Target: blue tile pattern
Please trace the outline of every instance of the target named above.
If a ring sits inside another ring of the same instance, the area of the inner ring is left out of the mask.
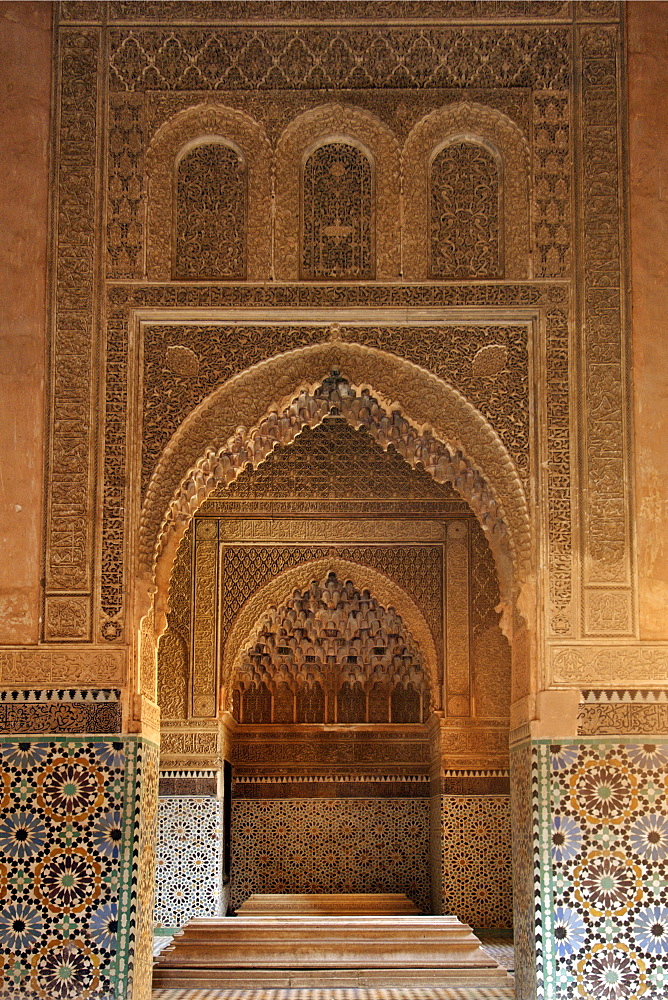
[[[668,996],[668,738],[645,744],[617,737],[538,744],[539,831],[538,836],[543,923],[536,933],[542,938],[544,961],[543,975],[539,977],[538,996],[546,998],[594,998],[598,1000],[638,1000]]]
[[[25,1000],[125,1000],[129,978],[136,903],[136,860],[134,852],[137,829],[137,781],[143,747],[138,737],[17,739],[2,737],[0,745],[0,995]]]

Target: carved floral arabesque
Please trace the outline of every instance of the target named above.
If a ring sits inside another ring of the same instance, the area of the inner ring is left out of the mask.
[[[534,245],[533,265],[535,277],[569,277],[571,272],[573,235],[572,179],[571,174],[573,155],[571,132],[571,96],[568,91],[556,92],[547,91],[533,93],[533,169],[532,202]]]
[[[565,646],[552,646],[550,653],[550,674],[552,683],[576,687],[588,684],[606,686],[613,684],[651,685],[664,684],[668,675],[668,646],[634,645],[610,645]]]
[[[478,523],[474,521],[471,525],[471,598],[470,607],[472,680],[474,695],[475,713],[477,717],[507,718],[509,711],[511,676],[511,648],[499,625],[500,614],[497,610],[500,600],[499,586],[493,557],[485,536]]]
[[[302,278],[333,280],[344,278],[351,280],[370,279],[374,276],[373,246],[374,242],[373,181],[372,163],[367,153],[349,142],[328,142],[319,145],[311,152],[303,166],[302,199],[302,245],[301,256]]]
[[[191,639],[192,604],[192,547],[193,527],[186,531],[177,552],[169,584],[169,607],[167,613],[167,629],[158,641],[157,698],[163,719],[186,719],[190,662],[189,647]]]
[[[434,639],[430,628],[421,612],[404,590],[383,574],[366,566],[336,557],[327,557],[294,567],[277,576],[253,595],[240,611],[231,629],[223,654],[223,682],[231,710],[231,691],[235,678],[242,669],[244,649],[250,636],[260,628],[267,608],[272,605],[280,606],[298,589],[308,587],[312,580],[320,580],[332,571],[343,581],[350,580],[359,591],[369,589],[380,605],[395,608],[423,654],[429,674],[434,708],[440,707],[439,667]]]
[[[268,20],[325,22],[370,21],[398,17],[429,24],[454,16],[462,20],[503,21],[520,17],[530,20],[547,21],[570,17],[571,0],[347,0],[344,6],[337,0],[112,0],[107,11],[111,23],[161,23],[167,19],[194,22],[264,22]],[[97,20],[104,16],[105,6],[101,0],[65,0],[61,4],[61,21]],[[580,19],[618,19],[618,4],[613,0],[583,0],[578,4]]]
[[[46,567],[46,590],[83,592],[90,589],[92,528],[91,505],[91,475],[95,465],[91,410],[93,377],[92,356],[95,271],[97,135],[98,67],[100,41],[98,29],[65,30],[60,41],[61,96],[57,121],[59,157],[55,180],[53,331],[51,349],[50,422],[47,481]]]
[[[121,686],[125,683],[126,665],[126,650],[91,646],[68,649],[50,646],[38,647],[17,647],[0,649],[0,682],[4,688],[10,685],[42,687],[47,686],[65,687],[72,686],[80,687]]]
[[[142,430],[142,494],[164,448],[190,411],[229,379],[272,355],[338,337],[383,351],[388,351],[424,368],[458,390],[485,417],[499,435],[527,488],[532,457],[530,448],[529,331],[527,322],[514,323],[474,323],[429,322],[409,323],[346,323],[338,329],[327,322],[301,323],[296,315],[291,322],[213,323],[143,323]]]
[[[278,280],[297,280],[300,274],[299,247],[300,194],[302,166],[310,147],[325,140],[345,143],[353,139],[370,153],[374,163],[376,279],[394,280],[400,275],[400,247],[397,235],[397,213],[400,202],[400,160],[397,140],[390,129],[367,111],[354,107],[332,104],[312,109],[294,119],[280,137],[275,154],[275,273]]]
[[[500,166],[494,153],[478,142],[462,140],[447,143],[432,160],[430,171],[430,236],[429,241],[430,275],[435,278],[451,279],[472,278],[487,279],[501,277],[503,272],[503,258],[500,243],[500,226],[502,219],[499,202],[501,183]]]
[[[402,152],[402,158],[405,212],[403,223],[403,277],[412,280],[421,280],[429,277],[429,242],[426,235],[429,231],[429,177],[432,154],[446,143],[454,141],[481,142],[498,151],[502,164],[502,227],[506,278],[520,280],[529,276],[530,262],[529,177],[530,161],[528,144],[517,125],[500,112],[478,104],[465,102],[436,109],[415,125],[407,139]]]
[[[546,314],[547,399],[546,404],[548,425],[547,454],[547,480],[549,567],[549,629],[555,635],[571,635],[574,626],[572,583],[573,539],[570,460],[569,365],[569,329],[566,311],[554,308]]]
[[[174,277],[178,279],[208,279],[212,280],[243,279],[245,275],[246,207],[246,161],[235,148],[225,143],[204,141],[187,150],[178,162],[176,190]]]
[[[581,293],[584,357],[582,390],[587,417],[582,460],[582,488],[588,500],[583,519],[584,549],[584,584],[602,588],[585,594],[585,635],[633,633],[633,601],[630,589],[633,579],[630,516],[631,473],[629,468],[628,399],[626,384],[626,334],[624,320],[623,206],[620,202],[620,172],[623,168],[618,91],[619,40],[616,27],[589,26],[581,32],[582,85],[581,98],[583,107],[580,127],[583,222],[580,250],[582,273]],[[627,585],[626,594],[612,588],[606,596],[602,589],[611,584]]]
[[[232,141],[242,152],[247,164],[248,188],[248,205],[246,235],[247,278],[253,281],[271,280],[271,180],[272,170],[270,145],[261,126],[243,112],[220,105],[208,104],[182,110],[162,126],[154,136],[146,155],[146,172],[148,180],[148,205],[147,276],[155,280],[169,281],[172,276],[172,238],[174,214],[174,170],[179,153],[195,142]]]
[[[529,517],[522,486],[514,465],[491,426],[458,392],[423,370],[389,353],[336,341],[286,353],[258,364],[218,389],[186,419],[163,454],[149,486],[141,520],[141,552],[146,569],[150,568],[154,551],[159,556],[171,534],[170,549],[178,542],[178,532],[164,532],[165,516],[182,532],[185,522],[177,522],[168,514],[171,501],[180,494],[179,484],[190,480],[189,468],[196,474],[189,494],[194,497],[201,486],[206,487],[209,471],[202,475],[196,464],[202,457],[210,463],[220,449],[223,453],[230,438],[239,435],[241,447],[251,436],[246,429],[259,425],[266,412],[262,400],[283,400],[289,408],[297,385],[318,386],[324,371],[342,367],[353,383],[372,386],[375,398],[403,401],[401,407],[396,403],[380,403],[384,411],[402,410],[410,415],[413,441],[428,429],[430,442],[450,442],[449,455],[457,459],[458,469],[454,484],[482,520],[490,517],[500,530],[488,532],[505,598],[512,592],[510,561],[503,541],[505,537],[517,563],[516,570],[521,576],[528,564]],[[430,449],[421,446],[413,461],[428,461]],[[193,513],[186,492],[186,519]],[[485,469],[487,480],[476,470]],[[194,507],[200,504],[202,496],[195,499]],[[452,460],[441,460],[442,468]],[[500,525],[507,524],[507,535]]]
[[[569,83],[571,31],[570,25],[475,26],[437,25],[416,30],[387,22],[360,30],[358,25],[312,26],[287,30],[282,26],[242,26],[235,29],[201,26],[176,29],[176,25],[110,29],[109,76],[111,89],[128,91],[305,90],[331,91],[357,89],[504,88],[562,89]]]

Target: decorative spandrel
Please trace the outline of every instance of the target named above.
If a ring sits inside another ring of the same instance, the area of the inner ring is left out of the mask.
[[[338,723],[394,722],[419,724],[428,718],[430,701],[429,686],[419,647],[394,608],[381,606],[367,589],[359,591],[350,580],[343,582],[331,571],[322,581],[313,580],[303,591],[297,590],[281,607],[270,607],[254,637],[243,652],[232,699],[234,716],[243,724]]]
[[[245,162],[238,152],[230,146],[218,142],[199,145],[186,154],[178,164],[176,191],[176,228],[174,274],[175,279],[243,279],[245,275],[246,185]]]
[[[447,279],[496,278],[502,276],[499,166],[493,154],[482,145],[467,141],[449,143],[437,154],[432,163],[430,181],[430,277]]]
[[[374,278],[373,249],[372,173],[370,159],[356,146],[340,142],[331,142],[318,147],[307,159],[304,167],[302,211],[302,278],[318,280]]]

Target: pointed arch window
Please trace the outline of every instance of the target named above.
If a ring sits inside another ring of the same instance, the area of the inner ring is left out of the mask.
[[[225,141],[201,142],[187,151],[177,162],[176,175],[174,263],[173,275],[176,280],[244,280],[246,268],[246,249],[247,177],[246,162],[240,150]]]
[[[501,163],[499,155],[481,142],[459,137],[442,147],[432,159],[430,171],[429,237],[430,277],[440,279],[475,279],[498,278],[503,276],[502,248]]]
[[[371,158],[359,147],[349,141],[327,141],[318,146],[308,155],[304,164],[302,190],[302,222],[301,277],[308,280],[361,280],[374,278],[373,215],[373,172]]]

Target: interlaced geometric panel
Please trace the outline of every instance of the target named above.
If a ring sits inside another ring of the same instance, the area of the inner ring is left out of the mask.
[[[280,608],[270,607],[257,633],[244,651],[233,696],[234,716],[244,724],[290,723],[419,723],[429,716],[429,687],[419,648],[394,607],[382,608],[367,590],[358,591],[350,581],[343,582],[331,571],[325,579],[313,582],[301,593],[298,589]]]
[[[222,819],[220,802],[214,797],[186,796],[160,796],[158,810],[154,920],[158,926],[172,928],[180,927],[193,917],[214,916],[220,912],[222,887]]]
[[[244,160],[234,149],[221,143],[208,143],[196,147],[182,158],[178,167],[176,205],[176,249],[174,271],[174,279],[242,279],[245,275],[246,177]]]
[[[500,250],[499,168],[493,154],[478,143],[462,141],[446,145],[434,159],[431,168],[430,201],[430,271],[433,278],[492,278],[502,276]]]
[[[372,173],[369,158],[355,146],[340,142],[331,142],[318,147],[308,158],[304,167],[303,200],[302,277],[309,279],[360,279],[373,277],[372,238]]]
[[[429,854],[429,800],[425,798],[293,799],[246,800],[232,798],[232,907],[236,910],[251,893],[362,893],[404,892],[425,913],[431,912],[431,884]],[[453,870],[459,870],[453,857]],[[494,874],[488,876],[493,884]],[[361,995],[351,992],[346,996]]]

